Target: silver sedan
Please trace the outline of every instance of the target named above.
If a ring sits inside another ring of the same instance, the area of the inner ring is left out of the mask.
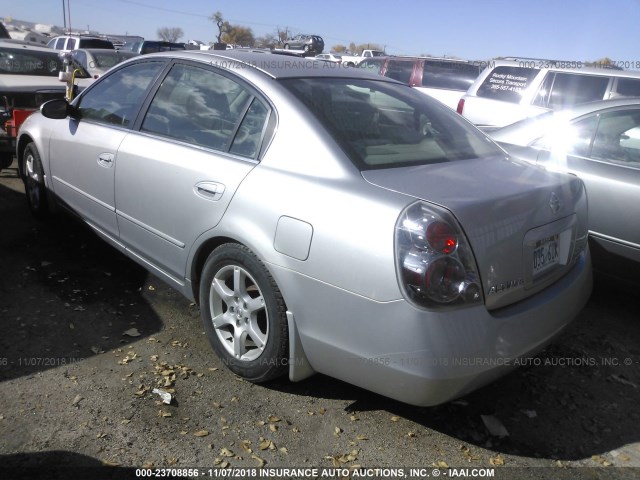
[[[589,227],[591,238],[607,251],[640,263],[640,223],[638,219],[638,205],[640,201],[640,99],[619,99],[585,104],[564,111],[552,112],[518,122],[512,125],[490,132],[491,136],[512,153],[551,170],[568,172],[578,175],[585,183],[589,201]]]
[[[590,295],[592,277],[587,241],[587,206],[583,183],[575,176],[548,172],[510,158],[472,125],[436,101],[394,81],[354,69],[272,54],[242,52],[184,51],[147,55],[119,64],[69,104],[61,100],[50,102],[25,122],[19,134],[17,153],[31,211],[38,217],[46,217],[55,204],[67,207],[81,217],[100,237],[199,304],[204,327],[214,351],[231,371],[256,383],[287,374],[295,382],[317,371],[414,405],[434,405],[462,395],[497,378],[546,345],[577,315]]]

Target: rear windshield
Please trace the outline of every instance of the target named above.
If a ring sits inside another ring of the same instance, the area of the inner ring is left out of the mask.
[[[494,68],[486,78],[478,89],[477,96],[514,103],[519,103],[523,93],[528,87],[539,71],[539,69],[513,66],[499,66]]]
[[[80,38],[80,48],[88,49],[92,48],[105,49],[114,49],[113,43],[107,40],[98,39],[84,38]]]
[[[504,154],[489,139],[452,111],[438,102],[408,87],[383,81],[343,78],[307,78],[303,79],[286,79],[281,81],[292,93],[306,105],[361,170],[456,161]]]
[[[464,63],[427,60],[424,62],[422,80],[422,86],[424,87],[465,91],[471,86],[480,73],[480,67],[476,65]]]
[[[63,64],[61,59],[56,51],[47,52],[24,49],[0,48],[0,74],[24,75],[45,76],[57,77],[59,71],[63,70]]]

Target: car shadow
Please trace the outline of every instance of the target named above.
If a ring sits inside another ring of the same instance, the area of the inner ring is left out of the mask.
[[[299,383],[275,382],[267,386],[290,394],[332,399],[353,400],[346,410],[356,412],[385,411],[456,439],[464,443],[506,454],[564,461],[579,460],[608,452],[640,440],[637,400],[640,388],[640,326],[637,307],[633,296],[623,289],[612,291],[597,277],[594,293],[587,306],[573,324],[529,365],[521,367],[505,377],[462,398],[434,407],[416,407],[392,400],[323,375],[317,375]],[[506,429],[507,436],[499,437],[489,431],[485,421],[496,421]]]
[[[23,194],[2,185],[0,189],[0,204],[3,226],[0,236],[0,329],[4,332],[0,339],[0,381],[6,380],[73,363],[138,340],[159,331],[163,325],[157,315],[142,296],[142,288],[148,276],[147,272],[129,259],[106,244],[82,223],[68,215],[58,215],[51,222],[39,223],[32,219]]]

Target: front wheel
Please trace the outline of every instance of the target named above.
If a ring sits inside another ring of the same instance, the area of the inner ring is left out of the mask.
[[[290,48],[289,44],[287,43],[284,44],[284,49],[287,50]]]
[[[201,316],[206,333],[214,351],[231,371],[252,382],[265,382],[280,376],[286,372],[288,355],[288,328],[284,300],[274,280],[261,262],[248,248],[238,244],[226,244],[215,249],[209,256],[203,269],[199,292]]]
[[[25,149],[22,158],[22,165],[23,179],[28,206],[33,216],[41,220],[46,219],[50,214],[46,188],[44,182],[44,172],[38,150],[34,143],[29,143]]]

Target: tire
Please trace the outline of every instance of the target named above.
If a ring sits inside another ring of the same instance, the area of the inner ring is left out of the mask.
[[[34,217],[40,220],[46,220],[50,215],[50,211],[48,201],[48,195],[44,181],[44,172],[38,150],[34,143],[29,143],[25,149],[22,158],[22,165],[23,179],[28,206],[31,213]]]
[[[305,53],[308,53],[310,49],[310,46],[308,45],[304,45],[303,49]]]
[[[269,381],[282,375],[288,370],[288,328],[285,303],[277,285],[263,264],[247,247],[237,244],[226,244],[217,248],[209,255],[202,272],[199,295],[202,322],[211,346],[223,363],[234,373],[252,382],[259,383]]]

